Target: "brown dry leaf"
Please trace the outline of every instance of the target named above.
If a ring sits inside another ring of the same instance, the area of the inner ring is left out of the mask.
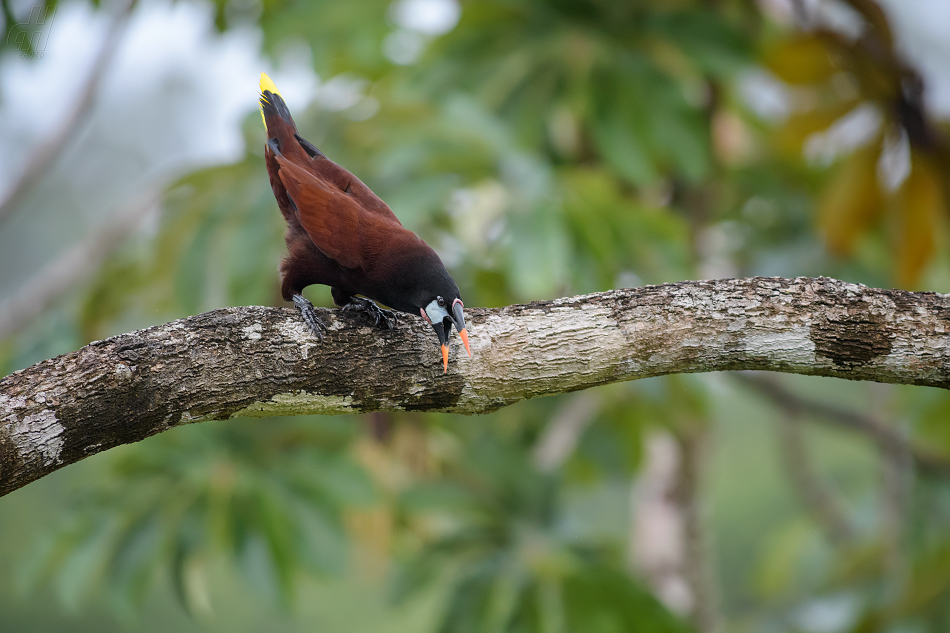
[[[819,82],[829,78],[839,70],[833,61],[826,43],[819,35],[812,34],[794,36],[782,42],[766,54],[764,60],[765,66],[787,83],[794,84],[803,84]]]
[[[858,150],[848,157],[822,193],[819,202],[818,225],[826,240],[829,250],[838,255],[851,254],[856,238],[862,234],[880,217],[883,206],[883,197],[876,175],[876,168],[881,146],[880,140]]]
[[[896,199],[897,225],[898,229],[896,249],[896,279],[899,286],[911,289],[918,281],[922,271],[933,255],[935,244],[935,237],[941,213],[945,212],[945,201],[940,179],[940,173],[930,158],[918,151],[913,151],[911,156],[912,166],[911,172],[898,191]]]

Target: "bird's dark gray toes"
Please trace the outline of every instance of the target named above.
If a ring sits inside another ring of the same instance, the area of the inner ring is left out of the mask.
[[[373,326],[382,327],[392,330],[396,323],[396,317],[393,311],[380,308],[374,301],[358,297],[353,297],[350,302],[344,307],[344,311],[357,310],[364,312],[373,322]]]
[[[384,327],[389,330],[394,329],[396,322],[396,316],[394,311],[380,308],[379,306],[372,302],[370,302],[372,306],[371,310],[376,310],[376,324],[379,325],[381,320]]]
[[[293,295],[293,300],[295,304],[312,333],[323,343],[324,337],[323,332],[328,331],[327,327],[317,315],[314,307],[312,303],[301,295]]]

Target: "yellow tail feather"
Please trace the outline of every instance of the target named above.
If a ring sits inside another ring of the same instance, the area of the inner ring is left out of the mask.
[[[274,83],[266,73],[261,72],[260,83],[261,100],[267,100],[263,96],[264,91],[269,91],[280,96],[282,96]],[[262,103],[259,107],[266,130],[266,121],[264,118]]]

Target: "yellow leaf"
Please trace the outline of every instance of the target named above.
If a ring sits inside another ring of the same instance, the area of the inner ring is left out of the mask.
[[[882,210],[883,196],[876,177],[876,168],[880,150],[880,141],[855,151],[840,167],[838,171],[822,193],[819,202],[818,225],[826,240],[829,250],[838,255],[847,255],[851,253],[855,240],[869,228],[880,216]]]
[[[787,83],[796,84],[802,84],[820,82],[830,77],[839,70],[833,61],[826,43],[818,34],[796,36],[785,40],[766,54],[764,60],[765,66]]]
[[[898,191],[896,209],[897,213],[896,278],[899,287],[912,288],[918,281],[921,273],[933,255],[940,214],[945,210],[945,202],[939,171],[930,158],[918,151],[912,151],[912,168],[911,172]]]

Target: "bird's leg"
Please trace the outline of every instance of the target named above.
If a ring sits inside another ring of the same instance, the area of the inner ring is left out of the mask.
[[[293,302],[300,311],[303,318],[313,334],[322,342],[324,341],[323,331],[327,331],[327,327],[317,315],[314,307],[312,303],[300,294],[293,294]]]
[[[391,330],[393,329],[397,321],[395,313],[393,311],[380,308],[374,301],[360,297],[352,296],[349,301],[344,307],[344,311],[357,310],[365,312],[373,322],[374,326],[379,326]]]

